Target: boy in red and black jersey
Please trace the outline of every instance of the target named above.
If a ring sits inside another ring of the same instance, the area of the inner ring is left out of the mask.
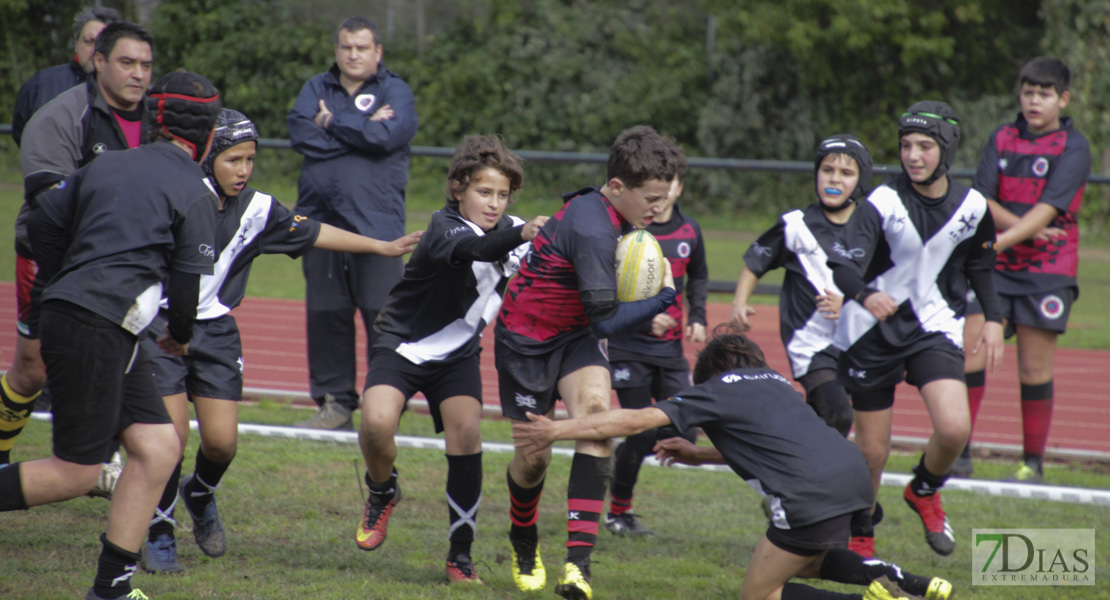
[[[508,287],[495,330],[495,355],[503,415],[525,421],[528,413],[553,415],[556,400],[562,398],[571,417],[607,411],[610,401],[610,371],[603,338],[652,318],[675,300],[675,289],[668,267],[663,290],[656,296],[631,303],[617,300],[615,254],[620,235],[651,224],[667,198],[678,165],[673,145],[648,126],[637,126],[621,133],[609,153],[606,183],[599,188],[586,188],[565,196],[566,204],[536,233],[531,252]],[[609,443],[583,440],[577,442],[568,487],[567,559],[555,593],[567,598],[591,598],[589,558],[597,536],[609,472]],[[545,587],[545,572],[539,557],[536,517],[551,452],[515,452],[507,476],[511,499],[512,576],[522,591],[536,591]]]
[[[998,257],[995,269],[995,285],[1001,301],[1008,336],[1016,333],[1024,440],[1024,461],[1010,481],[1040,482],[1043,478],[1043,457],[1050,426],[1053,400],[1053,359],[1058,336],[1064,332],[1071,307],[1077,297],[1078,231],[1077,218],[1092,160],[1088,141],[1074,126],[1072,119],[1059,114],[1070,103],[1070,70],[1058,58],[1038,57],[1026,64],[1021,71],[1019,98],[1022,112],[1013,123],[1003,124],[988,138],[973,185],[986,197],[998,230]],[[983,356],[969,355],[966,367],[972,423],[982,401],[985,379]],[[969,315],[968,331],[977,331],[983,322],[981,314]],[[966,449],[959,474],[970,474],[971,466]]]

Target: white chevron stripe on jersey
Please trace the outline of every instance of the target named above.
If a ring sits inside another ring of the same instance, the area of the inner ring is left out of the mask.
[[[492,322],[501,306],[502,298],[496,289],[501,279],[511,277],[517,270],[533,244],[526,242],[510,252],[506,259],[495,263],[474,261],[470,266],[474,274],[479,295],[463,318],[457,319],[435,333],[416,341],[402,343],[396,348],[396,352],[415,364],[444,359],[472,338],[487,324]],[[480,237],[486,235],[479,226],[463,219]],[[513,228],[526,222],[521,219],[511,215]]]
[[[806,275],[807,280],[819,294],[827,289],[843,295],[833,281],[832,271],[828,265],[828,256],[804,221],[804,213],[800,210],[795,210],[783,215],[785,244],[788,249],[793,252]],[[786,347],[794,377],[800,377],[807,373],[813,356],[830,345],[837,321],[826,319],[819,310],[814,310],[803,326],[795,330]]]
[[[200,296],[197,319],[202,320],[212,319],[228,314],[232,308],[222,305],[218,295],[236,258],[242,249],[250,244],[256,237],[264,232],[268,221],[272,200],[272,196],[256,191],[240,220],[235,236],[231,238],[227,247],[221,248],[212,275],[202,275],[200,283]]]
[[[883,233],[891,249],[894,266],[877,277],[869,286],[887,293],[900,306],[909,299],[922,329],[927,332],[940,332],[959,348],[963,347],[963,316],[953,312],[937,285],[938,276],[958,244],[973,237],[977,226],[987,210],[986,200],[978,192],[971,190],[945,224],[926,241],[922,240],[901,199],[893,188],[882,185],[868,199],[883,219]],[[834,345],[842,350],[847,349],[878,323],[874,316],[858,302],[845,303],[834,339]]]

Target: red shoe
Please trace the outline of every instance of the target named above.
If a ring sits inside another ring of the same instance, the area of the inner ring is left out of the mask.
[[[919,515],[924,525],[926,541],[935,552],[943,556],[951,555],[955,547],[954,533],[941,504],[941,500],[939,491],[927,496],[916,496],[907,483],[904,493],[904,499],[911,509]]]
[[[387,535],[387,527],[393,509],[401,498],[401,492],[399,484],[395,484],[392,497],[384,505],[376,494],[370,493],[366,505],[365,512],[356,533],[356,542],[359,548],[366,551],[374,551],[383,544]]]
[[[474,566],[470,559],[470,557],[464,554],[457,557],[455,561],[449,560],[446,561],[446,573],[449,583],[466,583],[478,585],[483,585],[483,582],[479,579],[474,571]]]
[[[874,548],[875,542],[873,536],[852,536],[850,539],[849,550],[867,559],[874,558]]]

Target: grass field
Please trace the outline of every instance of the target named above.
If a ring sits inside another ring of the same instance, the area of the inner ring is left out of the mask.
[[[178,531],[185,575],[162,576],[140,573],[133,582],[156,600],[207,598],[250,599],[292,598],[335,599],[360,598],[521,598],[509,579],[505,471],[510,455],[490,452],[484,457],[485,487],[474,554],[485,587],[464,589],[444,586],[443,563],[446,548],[445,461],[440,451],[402,449],[398,462],[406,497],[394,513],[386,546],[374,553],[359,552],[352,540],[363,502],[359,487],[361,459],[355,446],[243,436],[236,461],[221,487],[220,506],[229,534],[229,555],[215,560],[204,557],[192,542],[190,531]],[[624,540],[601,533],[593,567],[597,599],[736,598],[752,548],[766,526],[756,495],[733,474],[645,467],[637,490],[636,509],[659,534],[652,539]],[[959,544],[951,557],[933,555],[922,539],[920,523],[900,499],[900,489],[883,488],[880,496],[888,515],[879,529],[878,555],[916,573],[944,576],[957,586],[957,598],[1009,599],[1110,598],[1105,588],[971,587],[971,528],[1093,528],[1099,533],[1096,572],[1110,578],[1110,546],[1104,533],[1110,525],[1110,508],[982,496],[954,490],[944,494]],[[84,498],[25,512],[0,514],[0,599],[78,598],[91,582],[107,511],[105,501]],[[1110,249],[1086,244],[1079,271],[1083,291],[1061,345],[1110,349],[1110,316],[1098,306],[1110,292]],[[536,597],[549,597],[564,553],[566,480],[570,460],[557,456],[552,464],[540,516],[543,555],[549,572],[547,592]],[[736,281],[748,243],[769,223],[733,223],[699,215],[705,231],[712,279]],[[256,260],[248,294],[303,299],[303,282],[299,264],[281,255]],[[1049,479],[1056,484],[1110,489],[1110,469],[1103,464],[1049,464]],[[284,425],[303,419],[307,413],[279,402],[243,406],[241,422]],[[50,431],[46,423],[32,422],[14,450],[16,460],[50,454]],[[0,214],[16,214],[21,191],[11,173],[0,170]],[[12,280],[11,226],[0,228],[0,280]],[[433,436],[431,419],[411,413],[402,420],[401,434]],[[1012,463],[976,462],[976,477],[996,480],[1010,473]],[[482,433],[487,441],[508,442],[510,429],[503,420],[485,420]],[[436,202],[410,202],[409,228],[422,228]],[[525,199],[512,211],[523,216],[553,212],[552,203]],[[916,461],[916,455],[893,455],[888,469],[905,474]],[[291,185],[258,186],[289,202],[296,196]],[[186,469],[191,469],[198,439],[194,431],[186,455]],[[414,185],[424,197],[433,197],[438,184]],[[859,588],[819,582],[819,587],[848,592]],[[780,282],[781,271],[764,282]],[[778,299],[767,296],[755,301],[773,303]]]
[[[237,459],[222,484],[219,501],[229,540],[229,553],[218,560],[203,556],[192,541],[191,532],[179,530],[179,547],[186,574],[173,576],[139,573],[132,582],[155,600],[312,598],[322,600],[360,598],[553,598],[554,572],[561,567],[565,537],[565,487],[570,458],[555,456],[541,506],[541,551],[549,572],[547,592],[529,597],[515,590],[509,574],[507,494],[503,476],[510,454],[490,452],[484,456],[484,494],[474,555],[484,588],[461,588],[444,585],[443,561],[446,550],[446,506],[443,489],[447,467],[441,451],[401,448],[398,463],[404,495],[391,521],[389,538],[381,550],[369,554],[358,550],[352,537],[364,503],[357,484],[361,461],[356,446],[241,436]],[[737,598],[749,556],[766,524],[754,492],[732,473],[644,467],[637,490],[635,509],[658,534],[652,539],[621,539],[601,531],[592,566],[597,600]],[[1018,588],[971,586],[971,528],[1094,528],[1099,532],[1095,573],[1110,578],[1110,546],[1104,533],[1110,525],[1110,510],[1097,507],[990,497],[955,491],[945,492],[945,500],[959,543],[953,556],[939,558],[925,546],[919,522],[900,499],[900,490],[884,487],[880,494],[888,516],[878,530],[879,555],[911,572],[945,577],[957,585],[957,598],[1018,599],[1105,598],[1104,584],[1093,588]],[[0,529],[5,537],[0,565],[0,598],[32,600],[79,597],[92,580],[107,508],[103,500],[84,498],[22,512],[0,514]],[[1064,485],[1080,480],[1093,487],[1110,487],[1106,468],[1076,465],[1050,465],[1050,477]],[[274,403],[243,407],[243,422],[288,424],[305,417],[306,411]],[[33,421],[17,447],[18,458],[49,453],[49,426]],[[401,434],[432,436],[431,418],[411,413],[402,419]],[[504,420],[483,421],[484,440],[508,442],[509,429]],[[1002,477],[1010,465],[977,462],[977,473],[986,478]],[[916,457],[895,454],[890,465],[893,471],[908,472]],[[859,588],[821,582],[817,586],[849,593]],[[186,457],[190,469],[198,437],[194,431]],[[189,517],[180,508],[177,515],[187,526]]]

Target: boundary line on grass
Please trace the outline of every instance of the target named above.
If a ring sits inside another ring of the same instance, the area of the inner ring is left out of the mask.
[[[1093,505],[1110,506],[1110,490],[1105,490],[1036,484],[1011,483],[985,480],[950,478],[946,484],[947,489],[967,491],[983,495]],[[338,443],[357,445],[359,435],[354,431],[338,431],[240,423],[238,427],[239,434],[276,438]],[[445,442],[442,438],[396,435],[397,447],[446,451]],[[912,479],[912,475],[899,473],[883,472],[881,484],[892,487],[903,487]],[[482,451],[503,453],[515,451],[510,443],[483,442]],[[673,465],[673,468],[726,472],[732,472],[726,465]],[[574,456],[573,448],[554,447],[553,454],[563,456]],[[31,419],[49,422],[53,419],[50,413],[34,412]],[[647,456],[643,464],[657,467],[662,465],[654,456]],[[199,431],[197,420],[190,420],[190,430]]]

